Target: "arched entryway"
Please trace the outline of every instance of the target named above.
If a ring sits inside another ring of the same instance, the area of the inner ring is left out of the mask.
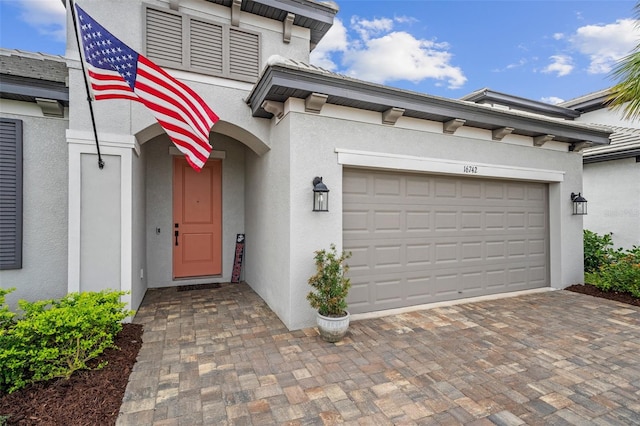
[[[137,158],[138,167],[134,167],[134,195],[140,208],[134,211],[134,253],[135,269],[139,267],[141,280],[147,288],[229,281],[232,269],[236,235],[245,232],[245,155],[260,156],[270,149],[260,138],[245,130],[227,122],[217,122],[210,137],[213,148],[208,165],[199,174],[185,166],[180,153],[159,126],[154,125],[137,134],[141,149]],[[193,232],[187,230],[195,223],[204,226],[205,230],[193,228]],[[211,218],[220,222],[204,224]]]

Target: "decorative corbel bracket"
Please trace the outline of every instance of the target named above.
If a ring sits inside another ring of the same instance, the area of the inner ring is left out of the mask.
[[[40,98],[35,98],[36,102],[41,109],[44,116],[51,117],[64,117],[64,107],[60,102],[56,100]]]
[[[543,146],[545,143],[550,141],[554,139],[556,135],[541,135],[533,138],[533,144],[534,146],[539,147]]]
[[[466,120],[457,118],[456,118],[454,119],[453,119],[443,123],[443,132],[446,134],[454,134],[458,128],[459,128],[465,124]]]
[[[305,112],[320,113],[327,100],[328,96],[329,95],[317,93],[311,93],[305,100]]]
[[[389,125],[395,125],[399,117],[403,115],[406,109],[400,108],[392,107],[382,113],[382,123]]]
[[[266,111],[274,115],[277,119],[281,119],[284,115],[284,103],[266,100],[262,103],[261,107]]]
[[[590,146],[591,145],[590,143],[586,141],[581,141],[583,142],[579,142],[571,144],[569,150],[573,152],[580,152],[585,148]]]
[[[292,33],[292,29],[295,16],[294,14],[290,13],[289,12],[283,22],[283,42],[288,44],[290,42]]]
[[[240,17],[242,0],[233,0],[231,7],[231,24],[236,27],[239,26],[240,21]]]
[[[514,128],[510,127],[502,127],[500,128],[494,129],[492,132],[492,139],[496,141],[500,141],[506,136],[510,134],[514,131]]]

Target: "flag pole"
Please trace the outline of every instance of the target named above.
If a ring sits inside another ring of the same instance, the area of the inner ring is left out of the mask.
[[[99,169],[103,169],[105,164],[103,160],[102,160],[98,138],[92,102],[93,100],[90,93],[89,85],[85,68],[83,57],[83,51],[80,43],[77,24],[74,1],[70,0],[71,11],[74,28],[75,36],[80,57],[80,61],[84,79],[87,98],[89,105],[90,112],[92,124],[96,145],[98,157],[98,165]]]

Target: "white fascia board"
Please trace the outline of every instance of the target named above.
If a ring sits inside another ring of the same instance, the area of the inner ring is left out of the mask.
[[[640,148],[640,141],[633,141],[629,142],[625,142],[603,146],[599,146],[590,148],[583,153],[584,157],[609,153],[631,150],[635,149]]]
[[[374,152],[352,150],[337,148],[338,163],[345,166],[430,173],[465,176],[534,181],[545,182],[563,182],[565,172],[561,171],[508,166],[502,165],[430,158]]]
[[[135,136],[131,135],[102,133],[98,132],[98,140],[100,147],[127,148],[133,149],[139,157],[140,154],[140,145]],[[91,132],[67,129],[66,134],[67,142],[71,144],[86,144],[95,145],[95,135]]]

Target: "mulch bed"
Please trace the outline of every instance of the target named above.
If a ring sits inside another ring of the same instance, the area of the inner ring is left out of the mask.
[[[109,363],[101,370],[83,371],[75,373],[69,380],[61,379],[33,385],[8,395],[0,395],[0,416],[9,414],[8,425],[63,425],[67,426],[82,425],[115,425],[129,376],[142,343],[142,325],[124,324],[123,329],[116,339],[116,344],[121,350],[109,349],[99,358]],[[578,285],[569,286],[566,290],[640,306],[640,300],[628,294],[612,292],[604,292],[591,285]]]
[[[629,304],[631,305],[640,306],[640,299],[635,297],[628,293],[612,292],[606,292],[592,285],[588,284],[583,285],[581,284],[576,284],[565,288],[567,290],[596,297],[603,298],[611,300]]]
[[[0,416],[9,416],[6,425],[115,425],[129,377],[142,343],[142,326],[137,324],[124,324],[122,330],[115,339],[115,344],[119,349],[107,349],[96,362],[107,360],[108,364],[103,369],[75,372],[69,380],[59,379],[34,384],[13,393],[0,395]],[[0,425],[4,424],[0,419]]]

